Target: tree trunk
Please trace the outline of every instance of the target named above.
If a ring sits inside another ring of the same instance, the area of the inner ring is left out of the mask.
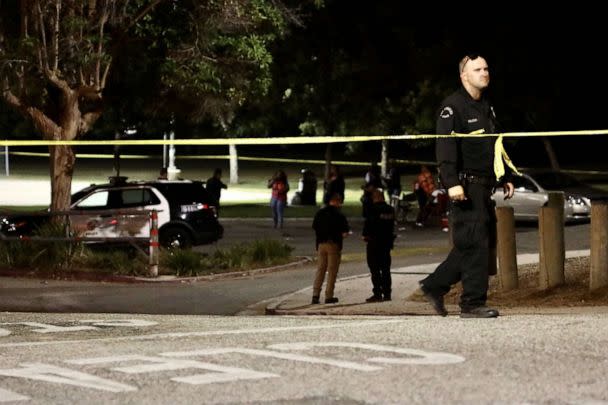
[[[547,137],[542,137],[543,144],[550,161],[551,167],[554,170],[559,171],[560,169],[557,157],[551,143],[550,139]]]
[[[75,156],[71,146],[65,145],[58,146],[49,146],[50,158],[51,194],[51,211],[67,211],[70,206],[71,189],[72,179],[75,162]]]
[[[329,179],[330,168],[332,163],[332,146],[331,142],[326,144],[325,155],[325,170],[324,177],[325,181],[328,181]]]
[[[72,146],[67,145],[49,146],[50,164],[51,188],[51,211],[66,211],[69,209],[71,200],[71,188],[75,162],[75,156]],[[78,92],[70,90],[65,90],[64,95],[64,105],[62,109],[58,127],[45,125],[38,127],[42,130],[44,139],[74,140],[78,134],[82,116],[79,107],[79,103]]]
[[[230,175],[230,184],[238,184],[239,180],[238,169],[238,153],[237,148],[235,144],[229,144],[229,153]]]
[[[389,151],[388,140],[385,139],[381,141],[382,148],[381,149],[381,173],[382,177],[386,177],[388,172],[388,157]]]

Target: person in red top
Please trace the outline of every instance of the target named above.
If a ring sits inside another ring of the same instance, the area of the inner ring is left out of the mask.
[[[287,178],[287,176],[283,170],[278,170],[268,182],[268,188],[272,189],[271,199],[270,204],[273,216],[274,228],[283,228],[283,217],[284,209],[287,203],[287,194],[289,190],[289,184]]]
[[[414,189],[419,205],[419,212],[416,221],[416,226],[423,227],[432,210],[430,203],[433,199],[433,193],[436,189],[435,181],[432,174],[428,168],[423,165],[420,172],[417,177],[417,180],[414,184]]]

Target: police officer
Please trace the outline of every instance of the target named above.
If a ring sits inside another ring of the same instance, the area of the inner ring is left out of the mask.
[[[367,302],[391,301],[391,275],[390,271],[391,263],[391,254],[390,252],[393,247],[395,214],[393,208],[385,202],[384,195],[382,189],[374,189],[371,193],[371,198],[373,203],[370,207],[364,224],[363,237],[367,245],[366,249],[368,266],[370,270],[373,287],[373,295],[365,300]]]
[[[443,298],[453,284],[462,281],[463,291],[460,298],[461,318],[490,318],[499,316],[498,310],[486,307],[489,273],[494,268],[490,262],[495,259],[492,253],[496,243],[496,220],[494,204],[490,197],[498,179],[503,183],[505,199],[513,197],[513,184],[508,181],[509,173],[505,174],[504,162],[511,164],[507,156],[503,162],[502,139],[490,136],[467,137],[454,137],[438,138],[436,145],[436,153],[442,182],[449,192],[453,247],[445,261],[431,274],[420,282],[422,292],[438,314],[447,316]],[[492,105],[483,92],[488,87],[490,78],[488,65],[481,55],[472,54],[464,57],[458,65],[462,87],[444,100],[440,108],[436,126],[437,134],[470,134],[497,133],[496,116]]]

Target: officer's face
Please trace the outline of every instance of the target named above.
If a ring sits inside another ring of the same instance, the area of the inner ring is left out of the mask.
[[[489,70],[486,60],[481,57],[476,58],[478,59],[472,59],[468,60],[464,66],[461,76],[463,83],[467,83],[473,87],[477,89],[482,90],[488,87],[490,79]]]

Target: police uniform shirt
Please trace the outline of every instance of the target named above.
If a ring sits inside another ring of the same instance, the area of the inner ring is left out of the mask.
[[[437,138],[436,151],[442,182],[447,189],[460,184],[458,177],[459,172],[489,177],[494,176],[494,149],[495,137],[480,136],[464,138],[455,137]],[[473,132],[484,133],[497,133],[497,123],[494,110],[488,99],[482,95],[480,100],[473,99],[463,86],[460,89],[449,96],[442,102],[437,120],[436,128],[437,134],[449,134],[453,133],[468,134]]]
[[[365,220],[363,232],[362,235],[368,237],[372,240],[381,243],[388,243],[392,245],[394,233],[394,226],[395,216],[393,207],[392,207],[385,202],[377,202],[371,207],[369,216]]]

